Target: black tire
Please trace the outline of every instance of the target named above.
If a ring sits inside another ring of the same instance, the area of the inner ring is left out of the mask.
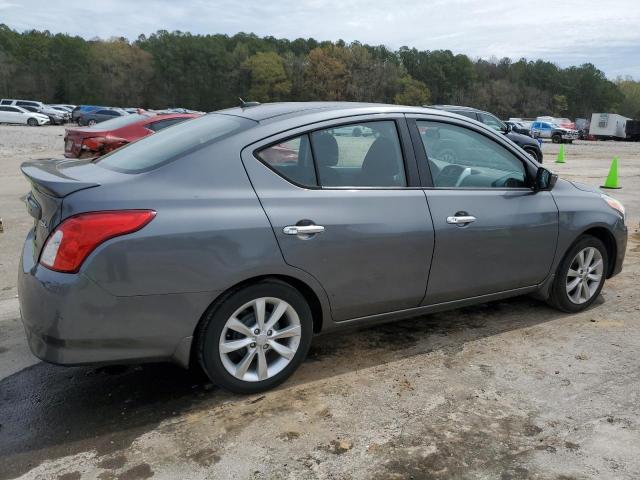
[[[285,282],[274,280],[266,280],[231,292],[214,304],[206,314],[196,333],[196,353],[201,367],[212,382],[221,387],[234,393],[249,394],[256,393],[270,389],[282,383],[295,371],[306,356],[310,347],[313,334],[313,323],[311,310],[304,296],[297,290]],[[219,347],[219,341],[227,321],[236,310],[251,301],[263,297],[274,297],[285,301],[291,305],[296,312],[300,321],[301,331],[300,342],[294,356],[283,370],[269,378],[260,381],[245,381],[237,378],[227,371],[221,359]]]
[[[553,143],[562,143],[562,136],[559,134],[555,134],[551,136],[552,142]]]
[[[27,124],[30,126],[34,127],[39,125],[37,119],[33,118],[29,118],[27,121]]]
[[[536,149],[529,147],[525,147],[524,149],[527,154],[528,154],[535,159],[538,163],[542,163],[538,152]]]
[[[557,269],[555,277],[548,300],[547,300],[550,305],[562,311],[570,313],[580,312],[588,308],[598,297],[604,285],[609,262],[606,248],[602,241],[597,238],[590,235],[582,235],[572,246],[566,253]],[[600,252],[604,268],[600,284],[590,299],[583,303],[579,304],[573,302],[568,296],[566,284],[569,269],[574,258],[579,252],[588,247],[594,247]]]

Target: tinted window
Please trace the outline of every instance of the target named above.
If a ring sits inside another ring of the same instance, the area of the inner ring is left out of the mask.
[[[497,143],[477,132],[458,126],[436,122],[418,121],[419,131],[426,151],[433,180],[434,187],[485,188],[517,188],[526,186],[526,175],[523,163],[511,152]]]
[[[218,114],[208,114],[189,122],[182,123],[143,138],[96,160],[97,164],[103,167],[126,173],[135,173],[152,169],[176,159],[198,149],[203,146],[220,140],[239,131],[250,127],[254,122],[243,118]]]
[[[14,110],[9,107],[2,106],[1,108],[0,106],[0,111],[12,111]]]
[[[149,117],[148,115],[132,114],[111,119],[110,119],[90,127],[83,127],[88,129],[97,130],[111,130],[120,128],[137,122]]]
[[[473,111],[465,110],[461,110],[455,111],[457,110],[452,110],[451,113],[453,113],[464,116],[470,118],[477,121],[477,117],[475,112]]]
[[[8,105],[12,103],[12,101],[10,100],[2,100],[1,104],[4,105]]]
[[[378,121],[347,125],[316,131],[311,134],[312,147],[321,187],[359,186],[376,187],[397,187],[406,186],[406,179],[402,154],[398,135],[394,121]]]
[[[308,135],[303,135],[269,147],[260,151],[257,155],[262,161],[287,179],[297,184],[307,186],[317,186],[316,176],[310,146]]]
[[[163,129],[178,123],[180,123],[186,120],[189,120],[189,118],[173,118],[161,120],[147,124],[145,127],[156,132]],[[126,116],[122,117],[126,119]]]
[[[110,110],[98,110],[96,113],[96,114],[112,116],[119,116],[120,114],[118,112]]]
[[[487,114],[483,113],[478,113],[481,122],[490,127],[498,131],[503,131],[505,127],[503,122],[498,119],[492,115]]]
[[[16,105],[21,106],[33,106],[37,105],[33,102],[25,101],[18,101],[17,100]]]

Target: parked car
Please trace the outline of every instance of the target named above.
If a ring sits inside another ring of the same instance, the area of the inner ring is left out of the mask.
[[[44,108],[45,104],[43,102],[32,100],[27,100],[5,99],[0,99],[0,105],[10,105],[22,107],[28,106],[40,108]]]
[[[90,105],[77,105],[72,111],[72,122],[78,123],[80,117],[85,114],[91,111],[101,109],[106,107]]]
[[[103,108],[89,111],[82,114],[78,119],[78,125],[83,126],[89,126],[112,119],[118,117],[129,114],[121,110],[110,108]]]
[[[76,105],[66,104],[50,104],[51,106],[58,107],[62,107],[66,109],[71,113],[76,107]]]
[[[627,237],[624,206],[590,186],[558,179],[497,130],[442,110],[391,105],[318,102],[272,104],[222,110],[170,127],[95,160],[41,160],[24,163],[21,168],[32,187],[25,201],[35,224],[26,237],[19,270],[18,288],[21,314],[30,348],[40,359],[65,365],[75,364],[172,360],[183,366],[200,365],[214,382],[232,391],[249,393],[271,388],[285,380],[306,357],[314,333],[332,333],[356,325],[377,323],[524,294],[535,294],[564,312],[581,312],[596,300],[606,279],[621,272]],[[280,162],[268,152],[282,145],[295,152],[295,161]],[[375,132],[370,136],[338,136],[330,132],[348,127]],[[446,144],[460,146],[453,157]]]
[[[58,111],[51,109],[40,109],[36,107],[32,106],[25,106],[21,107],[31,112],[38,113],[45,115],[49,118],[50,124],[55,125],[61,125],[65,123],[70,117],[67,113]]]
[[[579,138],[579,132],[576,130],[571,130],[550,122],[544,121],[536,121],[532,123],[531,129],[531,133],[534,138],[551,139],[553,143],[572,143],[574,140]]]
[[[530,126],[528,126],[521,122],[513,121],[505,121],[504,123],[511,127],[511,131],[512,131],[519,134],[525,135],[530,137],[531,135],[530,130]]]
[[[19,124],[26,124],[30,126],[40,126],[49,123],[49,117],[45,115],[28,111],[21,107],[4,105],[0,105],[0,123]]]
[[[163,115],[141,114],[133,114],[114,118],[90,127],[67,128],[64,135],[65,156],[70,158],[93,157],[101,156],[129,143],[173,125],[198,116],[191,114],[169,114]]]
[[[578,130],[576,127],[576,123],[567,118],[559,117],[561,118],[555,118],[553,122],[553,123],[569,130]]]
[[[61,112],[39,101],[7,99],[2,99],[0,102],[1,105],[9,105],[21,107],[31,112],[38,113],[48,116],[51,124],[62,124],[71,117],[65,112]]]
[[[434,108],[462,115],[485,124],[491,128],[502,133],[519,146],[540,163],[543,163],[543,154],[539,144],[529,136],[511,130],[511,128],[491,113],[469,107],[449,105],[435,105],[431,107]]]

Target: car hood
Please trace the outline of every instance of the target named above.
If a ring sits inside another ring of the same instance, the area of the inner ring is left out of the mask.
[[[588,192],[600,194],[601,193],[599,189],[595,186],[573,181],[571,180],[566,180],[570,183],[576,188],[583,191]]]
[[[526,145],[533,145],[538,147],[537,141],[526,135],[522,134],[513,131],[509,131],[506,135],[512,141],[519,145],[525,144]]]

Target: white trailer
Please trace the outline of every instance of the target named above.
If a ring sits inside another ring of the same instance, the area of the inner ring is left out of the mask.
[[[594,136],[599,139],[626,139],[626,122],[630,119],[621,115],[609,113],[593,113],[591,119],[589,130],[589,134]]]

